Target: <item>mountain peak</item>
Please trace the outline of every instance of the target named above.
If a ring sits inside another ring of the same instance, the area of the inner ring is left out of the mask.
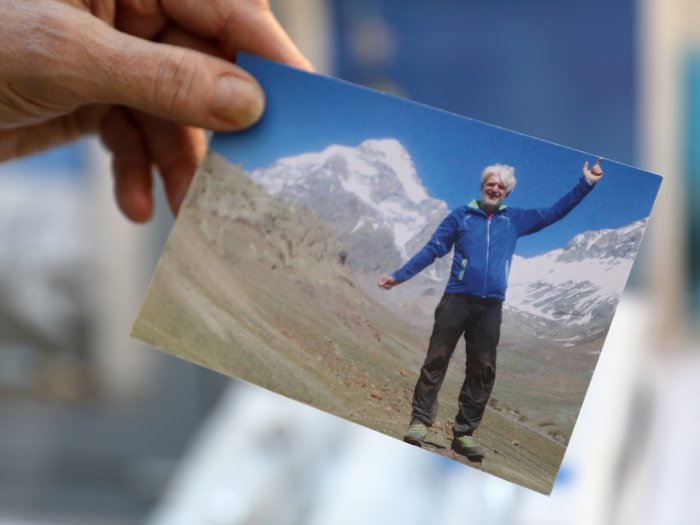
[[[552,321],[564,322],[573,327],[593,322],[602,325],[609,323],[625,284],[647,223],[644,219],[619,228],[586,231],[576,235],[566,246],[531,258],[513,257],[508,294],[508,303],[516,309]]]
[[[372,252],[383,252],[381,268],[391,268],[408,258],[408,245],[414,241],[426,241],[426,229],[432,231],[447,213],[446,204],[430,197],[417,175],[415,166],[406,148],[395,138],[365,140],[356,147],[341,145],[330,145],[323,150],[280,159],[271,166],[254,170],[249,176],[274,195],[287,200],[299,201],[313,210],[323,219],[334,225],[337,233],[347,242],[346,236],[353,237],[366,248],[372,244]]]
[[[354,179],[356,190],[360,186],[366,187],[368,183],[376,183],[385,173],[390,175],[401,186],[395,189],[414,204],[419,204],[430,197],[417,175],[415,166],[407,150],[398,140],[391,138],[366,140],[356,147],[335,144],[327,147],[319,152],[311,152],[280,159],[268,168],[255,169],[251,175],[255,179],[262,171],[269,173],[277,167],[277,184],[285,186],[301,183],[305,175],[312,171],[326,168],[325,175],[329,177],[344,175],[342,179],[347,182]],[[281,189],[276,186],[274,190],[267,188],[275,193]],[[367,192],[361,189],[361,193]]]
[[[557,257],[558,262],[571,262],[588,258],[605,259],[611,258],[633,260],[636,253],[647,223],[647,218],[616,229],[606,229],[582,232],[574,237]]]
[[[417,175],[415,166],[408,152],[398,140],[394,139],[372,139],[363,142],[357,149],[369,157],[374,157],[388,166],[394,173],[401,184],[406,195],[412,202],[418,204],[429,197],[426,190]]]

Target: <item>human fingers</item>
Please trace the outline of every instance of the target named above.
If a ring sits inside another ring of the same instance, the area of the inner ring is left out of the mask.
[[[177,215],[193,176],[206,151],[206,138],[203,130],[196,128],[190,127],[140,112],[134,112],[134,116],[140,125],[150,157],[155,163],[162,178],[167,199],[173,214]]]
[[[206,138],[203,130],[191,127],[185,127],[141,114],[140,118],[151,153],[158,167],[164,183],[167,198],[172,212],[177,215],[196,169],[206,153]],[[226,59],[225,53],[218,43],[201,38],[184,30],[178,26],[171,24],[160,32],[158,41],[169,44],[184,47],[214,56]]]
[[[234,56],[237,51],[241,50],[310,71],[314,68],[298,49],[276,19],[269,7],[268,0],[210,0],[207,9],[202,9],[200,0],[161,0],[164,11],[182,27],[205,38],[218,41],[229,56]]]
[[[164,184],[166,194],[172,213],[177,215],[196,169],[206,153],[206,140],[204,131],[198,128],[184,126],[139,113],[138,116],[145,134],[149,150],[157,165]],[[160,42],[183,47],[226,59],[225,53],[220,45],[192,34],[171,23],[159,33],[158,38]]]
[[[253,77],[229,62],[197,51],[178,46],[149,42],[111,30],[106,47],[108,56],[112,54],[114,67],[109,68],[104,77],[104,81],[97,88],[97,95],[110,102],[124,105],[171,120],[190,125],[223,131],[238,130],[249,126],[259,119],[264,107],[264,94]]]
[[[116,0],[116,5],[114,21],[114,26],[119,30],[132,35],[149,40],[153,40],[168,24],[169,20],[161,6],[159,0]]]
[[[68,12],[77,12],[73,8],[52,2],[2,2],[0,14],[0,33],[4,37],[0,50],[0,129],[26,127],[62,115],[66,115],[75,109],[75,105],[65,102],[59,94],[48,99],[38,95],[47,76],[45,70],[55,58],[51,56],[51,44],[58,39],[55,34],[56,27],[49,27],[43,23],[46,18],[53,18],[53,11]]]
[[[119,207],[126,217],[136,222],[145,222],[151,218],[153,210],[151,160],[144,139],[137,122],[135,122],[127,110],[123,108],[114,108],[103,121],[100,130],[100,136],[103,143],[112,153],[112,167],[114,179],[114,188],[115,198]]]
[[[257,82],[241,69],[226,61],[184,48],[146,41],[120,32],[87,13],[59,4],[41,2],[50,6],[50,16],[42,16],[43,26],[35,24],[37,48],[22,53],[28,56],[28,64],[18,66],[21,70],[16,83],[22,97],[35,101],[40,110],[33,113],[42,118],[55,113],[67,112],[85,103],[98,103],[124,105],[184,123],[219,130],[234,130],[249,126],[260,117],[264,104],[264,96]]]
[[[228,59],[222,47],[216,42],[202,38],[183,29],[178,26],[170,24],[160,32],[158,40],[163,43],[183,47],[194,50],[224,59]]]

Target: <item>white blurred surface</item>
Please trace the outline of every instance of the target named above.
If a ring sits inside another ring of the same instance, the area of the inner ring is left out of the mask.
[[[400,443],[395,440],[247,384],[230,390],[210,417],[183,462],[173,483],[149,523],[153,525],[217,525],[221,523],[305,523],[309,525],[371,523],[416,525],[428,522],[485,524],[562,525],[593,525],[609,522],[617,509],[614,495],[620,491],[618,473],[630,425],[630,408],[640,382],[644,381],[651,352],[649,334],[651,307],[648,299],[628,294],[619,306],[562,467],[563,471],[550,498],[468,467]],[[298,515],[299,508],[307,507],[302,521],[286,518]]]

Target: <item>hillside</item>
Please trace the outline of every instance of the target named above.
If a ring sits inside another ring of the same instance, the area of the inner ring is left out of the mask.
[[[539,432],[543,432],[562,443],[568,443],[580,406],[647,223],[644,219],[620,228],[581,232],[560,248],[530,258],[514,257],[510,274],[498,355],[498,371],[492,404],[510,418]],[[323,220],[347,249],[347,262],[363,292],[396,316],[427,335],[432,331],[433,311],[443,292],[451,265],[451,254],[439,259],[410,281],[387,292],[375,286],[380,275],[395,270],[422,247],[449,211],[445,202],[432,197],[424,185],[408,152],[399,141],[391,138],[367,140],[356,146],[332,145],[322,150],[279,159],[271,165],[254,170],[250,176],[274,196],[293,204],[302,204]],[[466,363],[462,343],[453,357],[457,370],[463,370]],[[458,372],[451,380],[462,382]]]
[[[328,228],[304,206],[277,200],[249,180],[241,171],[215,156],[209,156],[195,179],[154,276],[133,330],[133,335],[158,348],[226,374],[231,375],[395,437],[403,436],[410,414],[410,400],[427,342],[425,333],[404,322],[363,292],[347,262],[345,248]],[[545,493],[550,491],[565,448],[550,437],[522,426],[497,408],[488,411],[478,435],[491,452],[478,468]],[[449,419],[454,415],[458,388],[462,381],[463,365],[453,364],[441,396],[439,419],[430,437],[434,451],[468,464],[449,450]]]

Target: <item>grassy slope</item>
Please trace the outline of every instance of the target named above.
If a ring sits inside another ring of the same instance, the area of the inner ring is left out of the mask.
[[[196,363],[261,386],[394,437],[401,438],[410,414],[410,400],[425,349],[426,337],[415,332],[359,291],[348,269],[327,261],[294,263],[275,241],[263,241],[256,225],[229,222],[190,207],[183,210],[155,274],[134,329],[134,335],[148,343]],[[488,410],[477,435],[491,452],[479,468],[544,493],[549,493],[565,449],[561,444],[493,410]],[[465,463],[469,461],[449,451],[449,421],[454,415],[458,389],[463,379],[463,363],[454,362],[440,397],[442,402],[437,423],[430,433],[431,450]],[[210,242],[202,233],[202,225],[225,232],[224,242]]]

